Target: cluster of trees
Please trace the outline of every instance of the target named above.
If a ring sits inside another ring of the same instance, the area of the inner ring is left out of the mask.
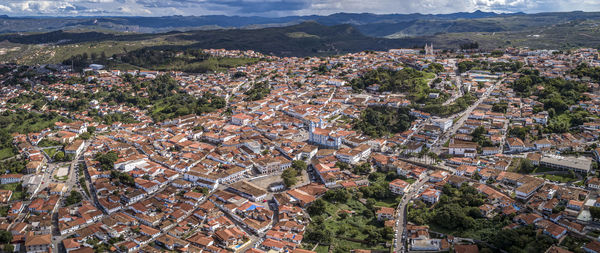
[[[473,138],[472,140],[482,147],[489,147],[494,146],[492,142],[488,136],[487,138],[487,131],[484,126],[480,126],[476,128],[475,128],[471,134]]]
[[[544,252],[552,245],[557,242],[549,236],[542,233],[537,233],[536,229],[531,225],[529,226],[525,226],[514,229],[500,229],[494,235],[494,237],[488,239],[488,241],[498,248],[506,250],[508,252],[522,253],[529,252]]]
[[[492,107],[492,111],[494,112],[501,113],[506,113],[508,108],[508,104],[505,102],[497,102],[499,103],[494,103]]]
[[[117,152],[113,151],[109,151],[105,153],[97,153],[95,156],[95,160],[99,162],[100,166],[103,170],[110,170],[114,168],[114,163],[118,160],[118,156]]]
[[[514,137],[516,137],[522,140],[525,140],[527,137],[531,129],[529,126],[521,127],[516,126],[508,129],[508,135]]]
[[[369,186],[361,187],[360,192],[364,198],[367,198],[367,206],[372,209],[375,200],[383,200],[390,199],[396,196],[389,190],[389,182],[396,178],[396,176],[393,172],[386,174],[380,172],[376,172],[370,174],[368,178],[370,182]]]
[[[307,169],[307,163],[301,160],[294,160],[291,167],[283,171],[281,177],[286,187],[290,187],[296,184],[298,179],[297,178],[301,173],[303,171]]]
[[[72,190],[65,200],[65,204],[68,206],[81,202],[82,198],[83,198],[80,192],[73,190]]]
[[[594,220],[599,220],[600,218],[600,207],[590,207],[589,210],[591,215]]]
[[[423,111],[434,115],[443,117],[458,113],[464,110],[474,103],[478,99],[470,93],[466,93],[466,94],[458,98],[452,103],[448,105],[444,105],[440,103],[430,103],[426,104],[420,108]]]
[[[539,76],[539,71],[525,70],[523,76],[513,82],[512,87],[517,93],[523,97],[534,95],[538,96],[541,103],[543,103],[543,109],[548,111],[550,118],[548,125],[545,130],[547,132],[561,133],[566,132],[572,127],[580,125],[587,121],[589,116],[588,112],[584,110],[569,111],[569,107],[575,104],[579,101],[588,99],[583,93],[588,91],[587,85],[579,82],[557,78],[548,78]]]
[[[169,75],[161,75],[154,79],[148,87],[149,100],[152,101],[153,106],[150,114],[155,121],[163,121],[166,119],[178,117],[191,114],[196,114],[200,115],[208,112],[212,112],[218,109],[224,108],[226,106],[226,102],[224,98],[208,93],[203,94],[201,98],[196,98],[185,93],[179,92],[180,87],[176,81]]]
[[[263,82],[253,84],[252,88],[245,92],[245,95],[248,95],[247,100],[252,101],[260,100],[269,95],[270,91],[268,80]]]
[[[359,130],[372,137],[380,137],[405,131],[409,128],[411,123],[415,119],[409,115],[409,110],[405,108],[377,107],[368,107],[361,115],[359,119],[354,122],[354,129]]]
[[[536,233],[535,229],[531,226],[526,226],[515,229],[501,229],[512,222],[512,217],[499,215],[491,219],[483,217],[478,207],[485,203],[486,198],[471,186],[465,185],[459,188],[454,187],[447,184],[443,189],[443,193],[437,205],[432,209],[425,208],[424,204],[417,202],[416,207],[410,208],[408,216],[409,220],[418,224],[429,224],[433,223],[448,230],[453,231],[453,235],[458,236],[464,236],[479,239],[491,243],[496,247],[511,252],[544,252],[549,246],[555,242],[552,238],[541,233]]]
[[[113,169],[112,171],[111,169],[110,177],[113,179],[115,179],[122,184],[127,185],[133,187],[135,186],[135,182],[133,177],[130,174],[118,171]]]
[[[55,122],[59,120],[67,120],[60,116],[55,112],[41,114],[39,113],[23,110],[18,110],[14,112],[7,111],[0,113],[0,150],[4,150],[11,151],[10,154],[17,154],[16,149],[12,143],[13,139],[11,134],[16,133],[22,133],[24,134],[34,132],[38,132],[44,129],[53,127]]]
[[[355,174],[364,175],[368,174],[371,170],[371,164],[368,162],[363,163],[359,165],[353,166],[347,163],[337,161],[335,165],[337,167],[341,169],[339,170],[347,170],[351,171]]]
[[[8,160],[2,161],[0,163],[0,172],[13,173],[18,173],[22,174],[26,170],[26,166],[28,162],[28,160],[24,159],[12,159]]]
[[[444,68],[442,64],[438,63],[431,63],[425,70],[426,72],[437,73],[435,74],[440,73],[444,71]]]
[[[463,231],[471,229],[476,226],[476,219],[481,219],[482,215],[478,207],[485,202],[485,197],[479,193],[471,186],[465,185],[460,188],[456,188],[448,184],[443,187],[443,194],[438,204],[432,209],[411,208],[411,212],[409,212],[408,219],[420,224],[433,223],[453,231]]]
[[[470,70],[488,70],[492,72],[515,72],[523,67],[523,63],[518,61],[512,62],[491,62],[480,60],[475,60],[471,61],[463,61],[458,64],[458,69],[461,74]]]
[[[580,78],[587,77],[591,79],[592,81],[596,82],[600,82],[600,67],[591,67],[587,64],[583,63],[584,64],[581,64],[576,68],[571,71],[571,74],[579,77]]]
[[[88,67],[89,65],[94,63],[99,64],[108,64],[109,62],[105,52],[101,52],[100,56],[98,54],[94,52],[88,55],[88,52],[83,52],[85,53],[81,54],[74,55],[67,59],[62,62],[65,65],[72,65],[75,71],[80,71],[83,69]]]
[[[323,197],[313,202],[307,209],[308,212],[311,216],[312,221],[307,230],[305,236],[305,240],[310,243],[318,243],[328,245],[334,243],[334,238],[339,238],[343,239],[347,238],[358,239],[371,246],[386,242],[393,239],[393,229],[389,227],[385,227],[375,220],[374,206],[364,205],[357,201],[357,196],[352,194],[345,189],[328,190]],[[328,206],[334,205],[330,203],[335,203],[347,205],[360,214],[351,216],[344,212],[339,212],[334,226],[326,226],[324,222],[334,217],[326,218]],[[342,244],[335,243],[336,252],[349,252],[351,249]]]
[[[350,84],[354,90],[361,91],[374,84],[380,85],[379,91],[400,92],[404,92],[415,93],[420,92],[427,83],[423,80],[426,76],[425,72],[415,70],[411,68],[405,68],[398,71],[382,68],[379,69],[368,71],[359,78],[353,79]]]
[[[70,122],[70,121],[62,117],[55,112],[46,113],[42,114],[40,113],[23,110],[18,110],[14,112],[7,111],[0,113],[0,129],[7,132],[8,134],[17,133],[25,133],[38,132],[44,129],[53,127],[56,121]],[[12,142],[12,136],[11,139]]]
[[[73,155],[71,154],[64,154],[66,153],[62,151],[58,151],[53,155],[52,159],[57,162],[65,162],[72,161],[73,159]]]
[[[464,43],[460,45],[460,49],[464,50],[468,50],[477,49],[479,48],[479,46],[478,42],[467,42],[469,43]]]
[[[298,173],[295,169],[291,168],[287,168],[289,169],[284,170],[282,174],[281,173],[281,177],[286,187],[290,187],[296,184],[297,183],[297,179]]]
[[[5,251],[3,252],[13,252],[14,250],[14,248],[11,243],[13,238],[13,236],[11,232],[4,230],[0,230],[0,244],[4,244],[3,250]]]
[[[146,68],[153,69],[157,66],[164,65],[168,65],[173,63],[176,61],[184,61],[188,63],[209,59],[210,55],[203,53],[202,50],[195,50],[189,49],[184,51],[169,49],[164,49],[160,50],[148,48],[143,48],[138,50],[130,51],[123,55],[117,55],[116,58],[125,63]]]

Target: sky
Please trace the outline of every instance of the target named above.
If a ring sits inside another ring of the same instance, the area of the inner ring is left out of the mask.
[[[380,14],[401,13],[431,13],[435,14],[444,13],[483,11],[491,11],[504,13],[511,12],[524,12],[529,13],[571,11],[581,10],[586,11],[600,11],[600,0],[0,0],[0,14],[12,16],[131,16],[210,15],[230,15],[275,17],[295,15],[327,15],[340,12],[355,13],[361,13],[366,12]]]

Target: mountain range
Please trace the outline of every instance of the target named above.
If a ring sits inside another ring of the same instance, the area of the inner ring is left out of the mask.
[[[272,55],[293,56],[327,55],[368,50],[386,50],[391,48],[408,47],[420,48],[427,43],[433,43],[437,49],[456,49],[464,45],[476,45],[484,50],[506,47],[527,47],[541,49],[568,49],[576,47],[598,47],[600,43],[600,12],[570,12],[530,14],[520,13],[502,14],[478,11],[470,13],[437,14],[393,14],[381,15],[365,13],[341,13],[324,16],[297,16],[270,18],[264,17],[216,16],[119,17],[16,17],[0,16],[0,61],[12,61],[29,63],[46,62],[59,62],[75,54],[86,52],[106,53],[106,55],[118,54],[142,48],[196,49],[203,48],[249,49]]]

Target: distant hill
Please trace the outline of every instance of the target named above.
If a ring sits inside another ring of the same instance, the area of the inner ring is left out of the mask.
[[[330,26],[345,24],[353,25],[366,36],[394,38],[436,35],[443,33],[478,32],[495,32],[520,31],[553,25],[561,25],[572,21],[591,20],[600,20],[600,12],[573,12],[529,14],[521,13],[500,14],[491,12],[476,11],[471,13],[463,12],[448,14],[388,14],[354,13],[340,13],[324,16],[312,15],[308,16],[260,17],[225,16],[221,15],[191,16],[139,17],[16,17],[0,16],[0,33],[47,32],[60,30],[73,31],[131,32],[140,33],[162,33],[172,31],[212,30],[229,29],[259,29],[271,27],[281,27],[300,24],[304,22],[311,21]]]
[[[293,25],[308,21],[314,21],[326,25],[350,24],[359,26],[366,25],[361,31],[368,35],[376,35],[370,32],[368,25],[379,24],[384,25],[389,24],[402,23],[419,20],[447,20],[484,18],[515,15],[520,14],[498,14],[490,12],[477,11],[472,13],[463,12],[450,14],[391,14],[381,15],[366,13],[340,13],[324,16],[312,15],[308,16],[266,17],[250,17],[217,15],[197,16],[136,17],[16,17],[0,16],[0,33],[33,32],[45,32],[57,30],[68,30],[91,29],[109,30],[119,32],[130,32],[153,33],[177,30],[181,31],[192,30],[234,29],[238,28],[257,29],[261,28]]]
[[[536,49],[568,49],[576,47],[600,47],[600,13],[572,12],[567,13],[507,14],[502,15],[491,13],[477,12],[471,13],[436,15],[410,14],[406,15],[337,14],[327,16],[313,16],[320,21],[307,21],[295,24],[298,20],[291,17],[275,19],[282,22],[287,21],[293,24],[266,25],[262,28],[257,24],[252,28],[218,28],[163,32],[157,33],[143,33],[121,32],[109,29],[88,29],[82,28],[33,33],[0,33],[0,60],[27,64],[38,63],[55,63],[60,62],[76,54],[88,53],[105,54],[109,56],[143,48],[154,49],[173,49],[178,50],[189,49],[216,48],[254,50],[270,55],[287,56],[320,56],[370,50],[386,50],[394,48],[421,48],[427,43],[433,43],[437,49],[457,49],[466,44],[478,44],[481,49],[493,49],[501,47],[528,47]],[[143,23],[147,19],[147,26],[169,26],[170,20],[185,19],[195,20],[203,18],[220,20],[215,15],[205,17],[163,17],[165,22],[154,23],[158,18],[100,18],[96,20],[87,20],[87,25],[101,23],[103,19],[114,21]],[[83,18],[47,18],[39,19],[31,18],[27,20],[34,23],[43,20],[60,27],[59,23],[81,24]],[[22,21],[26,19],[21,18],[0,17],[0,19]],[[234,18],[229,25],[246,24],[241,21]],[[264,18],[265,22],[274,20]]]

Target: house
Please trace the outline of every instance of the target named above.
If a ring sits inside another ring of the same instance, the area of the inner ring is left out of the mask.
[[[78,249],[82,246],[76,240],[72,238],[68,238],[63,240],[62,243],[67,253],[74,250]]]
[[[432,188],[428,188],[420,194],[421,199],[425,202],[431,204],[437,203],[438,202],[441,195],[441,191]]]
[[[240,114],[233,115],[231,119],[232,124],[242,126],[248,125],[253,118],[247,114],[239,113]]]
[[[470,245],[455,244],[454,247],[454,252],[457,253],[478,253],[479,251],[477,245],[472,244]]]
[[[188,247],[190,243],[181,239],[171,236],[167,234],[162,234],[156,241],[156,243],[170,250],[174,250],[177,248],[184,248]]]
[[[256,202],[261,201],[265,199],[267,195],[267,191],[264,189],[256,185],[246,181],[240,181],[230,185],[227,190],[228,190],[237,194],[245,198],[247,198],[251,200]]]
[[[389,183],[389,188],[392,193],[396,194],[401,195],[405,193],[409,190],[410,186],[411,185],[407,182],[401,179],[396,179]]]
[[[510,152],[522,152],[526,150],[526,147],[524,142],[520,139],[515,137],[511,137],[506,140],[506,144]]]
[[[531,180],[527,182],[516,188],[515,192],[516,194],[517,199],[526,200],[530,198],[534,193],[544,185],[544,180],[536,179],[531,179]]]
[[[25,248],[27,253],[36,253],[49,252],[50,249],[51,251],[52,245],[51,238],[51,234],[39,235],[35,235],[31,232],[30,232],[26,235],[25,240]]]
[[[85,146],[84,144],[85,144],[84,140],[75,140],[64,148],[65,154],[70,154],[74,156],[78,156],[81,152]]]
[[[600,190],[600,179],[599,179],[595,177],[590,179],[589,179],[587,183],[588,188],[596,190]]]
[[[21,174],[6,174],[0,176],[0,184],[8,184],[20,182],[22,181],[23,175]]]
[[[583,205],[583,201],[571,200],[569,200],[566,207],[569,209],[579,211],[582,209]]]
[[[378,222],[379,221],[389,220],[393,220],[394,218],[395,209],[394,208],[386,207],[381,207],[376,213]]]
[[[582,248],[585,252],[590,253],[600,253],[600,242],[596,241],[597,240],[593,240],[590,242],[585,244]]]
[[[454,143],[449,145],[449,154],[458,156],[473,157],[477,154],[477,144],[473,143]]]

